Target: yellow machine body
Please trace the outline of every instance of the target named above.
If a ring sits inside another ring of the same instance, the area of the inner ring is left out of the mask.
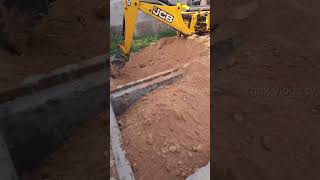
[[[172,6],[166,5],[161,5],[153,3],[147,2],[143,2],[139,0],[124,0],[124,30],[123,35],[124,40],[119,45],[119,47],[125,56],[129,57],[131,47],[133,38],[136,21],[139,10],[164,23],[172,27],[179,33],[184,36],[191,36],[197,31],[199,27],[197,26],[199,19],[199,17],[205,18],[205,22],[204,31],[210,32],[210,10],[202,10],[191,12],[187,12],[190,8],[189,6],[178,3]],[[203,26],[202,29],[203,32]]]

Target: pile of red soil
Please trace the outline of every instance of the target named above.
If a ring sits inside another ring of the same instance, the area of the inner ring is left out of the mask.
[[[116,76],[116,79],[110,79],[110,85],[111,89],[115,89],[117,86],[125,84],[163,71],[181,66],[183,64],[188,62],[196,57],[204,56],[208,56],[209,52],[207,47],[208,47],[210,42],[206,38],[208,37],[199,37],[195,41],[196,36],[188,38],[171,37],[163,38],[158,42],[152,45],[143,49],[138,53],[132,54],[129,61],[119,75]]]
[[[106,117],[107,113],[101,113],[94,118],[89,120],[74,130],[71,137],[66,141],[64,145],[55,152],[48,158],[43,166],[31,172],[24,173],[21,178],[23,180],[54,180],[58,179],[65,180],[106,180],[108,177],[108,172],[106,160],[104,156],[104,152],[107,146],[106,137],[106,125],[107,121]]]
[[[60,0],[50,3],[49,15],[36,24],[32,32],[23,32],[19,29],[16,30],[15,35],[17,45],[21,47],[24,56],[18,56],[10,53],[0,48],[0,90],[16,87],[21,83],[26,76],[42,73],[46,73],[61,66],[78,62],[106,53],[107,44],[106,19],[97,17],[97,12],[100,5],[106,1],[100,0],[87,1],[77,0],[72,1],[64,0]]]
[[[207,164],[210,159],[210,69],[209,38],[203,37],[199,39],[182,39],[170,38],[171,42],[159,49],[157,44],[148,48],[135,56],[140,58],[132,62],[141,63],[140,60],[144,62],[150,61],[154,61],[158,54],[164,54],[159,62],[164,71],[166,67],[183,66],[187,61],[189,65],[184,70],[184,77],[176,83],[154,91],[146,96],[130,107],[128,111],[123,115],[119,119],[121,127],[125,150],[130,163],[133,168],[135,177],[140,180],[159,179],[174,180],[183,179],[192,174],[199,168]],[[193,47],[199,51],[190,52]],[[153,73],[161,70],[155,67]],[[145,66],[150,69],[144,73],[151,72],[151,67]],[[166,58],[166,52],[170,58]],[[134,74],[139,74],[139,70]]]
[[[233,0],[226,1],[215,1],[214,5],[216,21],[220,25],[215,34],[217,42],[236,35],[242,35],[241,45],[234,51],[230,51],[228,55],[219,58],[214,66],[214,74],[213,81],[215,88],[212,93],[214,106],[212,127],[213,151],[212,163],[214,170],[211,179],[222,180],[246,180],[250,179],[269,180],[288,179],[292,180],[305,179],[318,179],[320,166],[319,154],[320,150],[318,139],[320,135],[319,108],[319,82],[320,78],[319,63],[319,37],[320,24],[318,18],[320,14],[317,10],[320,1],[311,0],[306,3],[300,0],[263,1]],[[273,93],[272,90],[290,88],[292,93]],[[307,88],[315,88],[315,92],[307,92]],[[267,88],[272,89],[265,92],[260,88]],[[304,91],[299,93],[299,88]]]

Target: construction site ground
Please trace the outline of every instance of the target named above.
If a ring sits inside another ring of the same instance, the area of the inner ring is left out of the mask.
[[[307,2],[299,0],[271,0],[265,1],[230,0],[226,1],[215,1],[213,6],[215,19],[219,26],[216,30],[214,43],[218,46],[219,43],[235,35],[239,38],[236,47],[227,49],[228,53],[217,52],[216,64],[214,65],[212,80],[214,87],[212,91],[213,108],[212,135],[213,149],[212,166],[214,170],[211,178],[217,180],[246,180],[250,179],[269,180],[279,180],[288,179],[293,180],[306,179],[313,180],[318,179],[320,166],[320,146],[319,142],[320,130],[319,117],[320,113],[319,94],[320,63],[319,65],[320,46],[319,35],[320,25],[318,20],[319,14],[319,1],[312,0]]]
[[[104,15],[105,11],[101,12],[100,6],[106,2],[102,0],[84,1],[79,0],[71,1],[58,1],[50,2],[49,15],[37,22],[34,28],[31,32],[26,32],[19,28],[15,29],[14,34],[16,44],[23,52],[22,56],[15,55],[0,48],[0,91],[18,86],[27,76],[38,74],[45,73],[62,66],[82,61],[106,53],[107,41],[106,20],[96,15],[103,13]]]
[[[132,54],[129,61],[125,67],[115,79],[113,78],[111,79],[110,84],[111,90],[115,89],[117,86],[126,84],[130,82],[138,80],[170,69],[179,67],[186,63],[187,63],[196,58],[204,56],[210,57],[209,54],[209,43],[208,37],[198,37],[196,41],[194,37],[186,38],[181,38],[165,37],[167,38],[162,38],[159,42],[151,44],[150,46],[137,53]],[[203,48],[206,47],[207,49]]]
[[[9,89],[18,87],[24,80],[30,76],[49,73],[51,71],[63,66],[82,62],[102,54],[106,54],[108,38],[106,22],[106,9],[101,8],[105,1],[101,0],[86,1],[78,0],[70,1],[62,0],[50,2],[49,15],[40,20],[30,32],[23,29],[15,29],[14,35],[16,44],[22,51],[24,55],[20,56],[11,53],[1,48],[0,53],[0,92]],[[107,113],[105,111],[96,117],[93,117],[74,130],[71,136],[65,143],[46,159],[44,163],[39,167],[30,172],[20,172],[20,179],[27,180],[61,179],[70,180],[76,180],[80,179],[87,180],[103,180],[107,179],[108,165],[105,160],[104,153],[107,141],[106,138],[106,119]]]
[[[128,159],[132,167],[135,178],[139,180],[156,179],[165,179],[169,180],[184,179],[192,174],[199,168],[206,165],[210,159],[210,59],[210,38],[206,36],[200,37],[193,36],[189,38],[173,37],[165,38],[133,55],[119,76],[115,79],[111,79],[111,89],[117,88],[115,86],[122,85],[167,70],[174,68],[180,68],[184,70],[184,75],[182,79],[173,84],[157,89],[143,97],[134,104],[123,114],[118,119],[123,138],[124,148]],[[184,68],[181,67],[187,64]]]
[[[106,161],[109,151],[105,151],[108,143],[106,139],[107,119],[107,112],[103,112],[87,121],[80,126],[75,128],[71,136],[66,140],[64,144],[48,157],[41,167],[37,168],[30,172],[24,172],[19,179],[26,180],[42,180],[46,179],[51,180],[106,180],[108,176],[109,167]]]

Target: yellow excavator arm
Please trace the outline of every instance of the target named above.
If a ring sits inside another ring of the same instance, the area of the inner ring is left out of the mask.
[[[194,33],[198,34],[209,33],[210,31],[210,9],[201,7],[197,9],[191,10],[189,6],[180,3],[174,4],[165,4],[157,3],[145,2],[138,0],[124,0],[124,9],[123,30],[122,35],[123,41],[118,45],[123,54],[118,54],[111,59],[111,63],[118,66],[118,70],[119,69],[123,68],[125,63],[129,60],[130,52],[132,44],[135,26],[138,13],[139,10],[164,23],[170,26],[176,30],[180,34],[187,37],[193,35]]]

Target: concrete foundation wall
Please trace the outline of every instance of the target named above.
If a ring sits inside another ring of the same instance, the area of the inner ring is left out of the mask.
[[[85,68],[81,67],[78,72],[91,72],[78,78],[68,81],[43,89],[39,90],[35,93],[26,95],[0,104],[0,131],[5,140],[14,163],[18,172],[31,169],[40,166],[44,159],[51,153],[57,149],[72,132],[73,128],[94,116],[98,113],[106,111],[108,99],[106,91],[109,87],[107,82],[106,67],[104,64],[101,69],[94,72],[89,71]],[[76,71],[71,68],[66,68],[70,71]]]
[[[1,134],[0,137],[0,179],[3,180],[18,180],[18,177],[13,163],[9,152],[5,141]]]

